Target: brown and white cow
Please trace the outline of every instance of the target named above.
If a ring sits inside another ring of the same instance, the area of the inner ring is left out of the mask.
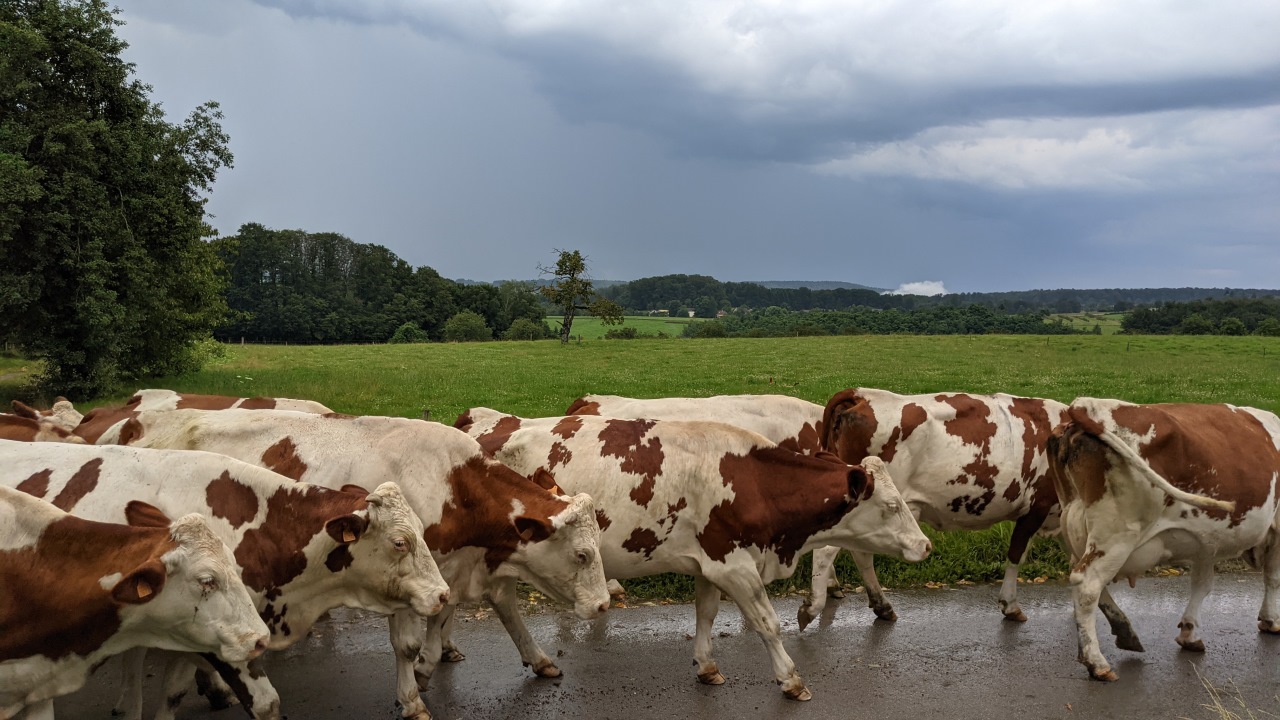
[[[448,597],[447,588],[422,537],[423,526],[394,482],[379,486],[373,491],[346,492],[305,484],[231,458],[211,453],[114,447],[6,443],[0,446],[0,467],[4,467],[3,483],[88,519],[103,521],[125,520],[136,503],[144,502],[171,516],[198,510],[208,515],[210,528],[234,551],[233,560],[271,632],[270,649],[282,649],[303,638],[316,619],[333,607],[346,606],[390,614],[409,608],[422,615],[440,612]],[[279,696],[256,666],[215,664],[257,719],[279,718]],[[192,679],[191,658],[179,658],[166,672],[166,703],[160,708],[159,717],[171,717]],[[125,681],[121,708],[134,720],[141,715],[140,676]],[[141,656],[134,653],[125,669],[140,672]]]
[[[823,447],[852,464],[874,455],[885,462],[902,495],[918,519],[940,530],[981,530],[1003,521],[1015,521],[1005,574],[998,601],[1005,618],[1021,622],[1027,620],[1017,601],[1017,573],[1031,538],[1039,531],[1052,532],[1057,529],[1058,505],[1045,447],[1050,432],[1063,419],[1066,406],[1058,401],[1001,394],[983,395],[956,393],[901,395],[883,390],[862,388],[840,391],[827,403]],[[822,612],[837,550],[828,548],[814,552],[813,592],[798,614],[802,628]],[[871,554],[852,554],[866,588],[870,607],[881,620],[897,619],[876,578]]]
[[[184,409],[209,410],[237,409],[252,410],[284,410],[317,414],[330,414],[334,412],[318,402],[285,398],[259,397],[246,398],[227,396],[180,393],[165,389],[143,389],[137,391],[123,406],[94,408],[84,415],[77,425],[72,428],[76,434],[90,443],[97,443],[102,434],[118,424],[136,416],[138,412]]]
[[[669,420],[703,420],[725,422],[760,434],[778,445],[808,455],[814,454],[821,449],[823,406],[787,395],[726,395],[703,398],[670,398],[640,399],[609,395],[591,395],[577,398],[566,411],[565,415],[596,415],[615,418]]]
[[[12,401],[12,407],[15,414],[36,419],[67,431],[73,431],[83,417],[66,398],[59,396],[49,410],[38,410],[16,400]]]
[[[230,455],[304,481],[337,488],[352,484],[368,488],[389,479],[398,482],[426,528],[425,536],[451,589],[450,608],[428,621],[425,641],[416,616],[398,612],[392,619],[391,635],[398,663],[399,697],[406,717],[428,718],[426,707],[418,695],[443,653],[441,629],[456,602],[478,600],[495,580],[514,590],[515,579],[522,579],[550,597],[573,606],[580,618],[591,619],[608,609],[608,596],[597,546],[600,532],[591,498],[581,494],[570,498],[555,495],[486,455],[478,443],[452,427],[406,418],[329,416],[267,410],[177,411],[143,412],[104,435],[101,442],[112,442],[123,436],[133,445],[208,450]],[[539,675],[553,677],[561,673],[552,660],[539,650],[537,655],[522,654],[522,660]],[[505,624],[525,627],[518,613],[501,616]],[[425,658],[416,668],[412,659]]]
[[[16,400],[13,403],[14,414],[0,413],[0,439],[30,442],[62,442],[76,444],[84,444],[85,440],[76,436],[57,421]]]
[[[1094,612],[1101,607],[1122,649],[1142,650],[1127,618],[1105,593],[1106,585],[1119,578],[1133,580],[1156,564],[1177,561],[1191,562],[1191,596],[1179,624],[1178,644],[1188,651],[1203,652],[1205,643],[1198,636],[1200,607],[1211,588],[1215,560],[1241,556],[1263,571],[1265,591],[1258,626],[1263,633],[1280,634],[1280,502],[1280,418],[1266,411],[1228,405],[1168,404],[1137,405],[1117,400],[1077,398],[1069,408],[1069,420],[1055,431],[1049,443],[1062,510],[1063,536],[1074,562],[1070,577],[1079,637],[1079,658],[1094,679],[1109,681],[1117,678],[1098,646]]]
[[[566,491],[588,493],[596,499],[601,535],[600,550],[608,577],[626,578],[669,572],[694,575],[697,590],[695,655],[700,682],[719,685],[725,681],[711,655],[711,630],[722,590],[738,604],[748,625],[761,637],[771,657],[775,678],[788,698],[807,701],[811,695],[781,643],[779,622],[766,593],[765,583],[792,575],[800,556],[809,549],[829,545],[891,555],[914,562],[926,558],[931,548],[880,461],[872,457],[862,466],[850,466],[828,453],[808,457],[777,445],[761,435],[723,423],[700,421],[629,420],[584,416],[524,419],[485,408],[472,408],[456,422],[499,459],[525,475],[547,470]],[[516,644],[534,642],[525,634]]]
[[[187,515],[174,522],[141,502],[130,507],[146,518],[141,527],[87,521],[11,488],[0,486],[0,718],[53,718],[53,698],[80,689],[92,668],[109,656],[140,646],[217,654],[223,661],[244,662],[259,655],[266,646],[268,629],[257,614],[243,582],[235,572],[228,549],[199,515]],[[7,480],[15,470],[6,464],[2,473]],[[0,446],[26,445],[0,440]]]

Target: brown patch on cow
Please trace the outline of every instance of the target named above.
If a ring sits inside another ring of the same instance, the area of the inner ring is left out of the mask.
[[[653,437],[646,442],[644,438],[656,422],[651,420],[629,420],[609,419],[597,437],[602,442],[601,455],[621,459],[620,470],[625,473],[641,476],[641,482],[631,491],[630,496],[633,501],[646,508],[652,499],[657,475],[661,473],[664,456],[660,439]]]
[[[242,570],[242,578],[249,588],[269,595],[300,575],[307,567],[306,547],[317,534],[325,534],[328,521],[368,508],[365,499],[354,494],[331,490],[311,485],[281,486],[267,499],[265,519],[258,526],[247,530],[233,553]]]
[[[237,529],[251,520],[256,516],[259,506],[257,493],[251,488],[232,478],[229,471],[224,470],[221,475],[206,486],[206,502],[213,516],[224,519]]]
[[[591,415],[596,416],[600,415],[599,408],[599,403],[592,401],[587,401],[585,396],[577,399],[566,410],[565,415]]]
[[[8,414],[0,414],[0,439],[28,442],[34,442],[41,428],[39,422],[30,418]]]
[[[454,428],[465,432],[474,422],[468,409],[458,416],[453,424]]]
[[[559,436],[565,440],[571,439],[581,429],[583,422],[579,416],[569,415],[559,420],[553,428],[551,432]]]
[[[138,406],[142,399],[138,394],[128,400],[123,406],[95,408],[84,414],[74,433],[90,444],[95,444],[104,433],[119,422],[127,419],[136,417]]]
[[[622,544],[623,549],[633,553],[643,554],[647,560],[662,542],[652,530],[638,528],[633,530],[627,539]]]
[[[721,562],[736,548],[754,547],[776,553],[782,563],[789,565],[813,534],[836,525],[857,503],[849,500],[851,475],[855,473],[865,479],[865,473],[827,455],[821,457],[805,456],[779,447],[753,448],[745,455],[726,454],[720,461],[720,472],[726,486],[733,489],[735,497],[711,509],[706,525],[698,535],[699,543],[710,559]]]
[[[182,394],[177,394],[176,409],[215,410],[232,409],[241,399],[237,397],[221,396],[216,395]]]
[[[349,546],[344,544],[331,551],[327,557],[325,563],[326,567],[332,572],[338,572],[350,566],[354,559],[350,551]]]
[[[70,512],[80,500],[97,486],[103,459],[95,458],[81,466],[52,501],[53,505],[66,512]]]
[[[309,468],[297,453],[297,447],[290,437],[285,437],[264,451],[261,460],[263,466],[277,473],[299,481]]]
[[[547,470],[554,471],[557,465],[565,465],[572,459],[572,453],[567,446],[560,442],[554,442],[549,452],[547,464]]]
[[[53,469],[48,469],[35,473],[17,485],[16,489],[37,498],[43,499],[48,491],[49,481],[53,473]]]
[[[0,600],[0,661],[40,656],[55,660],[71,655],[86,656],[101,647],[120,627],[120,604],[99,583],[100,578],[119,573],[126,576],[145,565],[150,565],[176,546],[168,528],[133,528],[123,525],[92,522],[72,516],[64,516],[46,526],[35,545],[13,550],[0,550],[0,578],[6,578]]]
[[[878,456],[887,463],[892,461],[896,454],[898,444],[907,440],[915,430],[925,423],[928,418],[928,412],[921,406],[914,403],[907,403],[902,409],[900,420],[891,433],[890,437]]]
[[[671,527],[666,529],[668,533],[673,529],[679,513],[687,507],[687,502],[685,498],[681,496],[675,504],[668,504],[666,515],[658,520],[659,526],[666,527],[667,522],[671,522]]]
[[[1086,432],[1077,423],[1069,422],[1058,428],[1052,433],[1047,443],[1051,469],[1057,476],[1055,482],[1062,503],[1068,503],[1078,497],[1086,507],[1098,502],[1105,494],[1107,481],[1106,476],[1110,463],[1103,443],[1096,437]]]
[[[274,409],[278,406],[275,398],[257,396],[245,399],[236,406],[241,409],[254,410],[265,410]]]
[[[872,442],[878,426],[874,410],[869,402],[853,389],[839,392],[830,399],[824,411],[822,449],[835,453],[846,462],[852,464],[859,463],[870,454]]]
[[[118,439],[118,444],[123,445],[130,445],[136,440],[142,437],[144,429],[139,420],[135,417],[131,417],[126,420],[121,428]]]
[[[504,563],[523,541],[510,517],[515,499],[524,507],[524,516],[550,524],[550,519],[564,510],[569,503],[502,464],[478,454],[461,465],[453,467],[446,479],[450,490],[449,499],[442,505],[440,521],[425,528],[424,539],[431,550],[444,554],[466,547],[484,548],[486,565],[491,572]]]
[[[1173,404],[1156,404],[1137,406],[1122,405],[1113,410],[1112,417],[1116,424],[1140,436],[1146,436],[1153,428],[1155,433],[1151,441],[1139,447],[1138,452],[1156,472],[1176,487],[1187,492],[1236,502],[1235,510],[1230,513],[1216,509],[1203,509],[1210,518],[1221,519],[1230,517],[1229,528],[1242,522],[1246,513],[1265,504],[1271,494],[1271,480],[1280,470],[1280,455],[1270,434],[1257,418],[1247,412],[1235,410],[1225,405]]]
[[[1090,544],[1088,551],[1073,568],[1072,573],[1084,573],[1092,563],[1097,559],[1102,557],[1106,554],[1105,551],[1097,549],[1096,545]]]
[[[352,420],[357,419],[357,416],[336,412],[321,413],[321,417],[328,419],[347,420]]]
[[[595,513],[596,519],[602,533],[611,525],[611,520],[605,512],[601,510],[596,510]]]
[[[520,428],[522,420],[518,417],[509,415],[503,417],[489,430],[475,439],[491,455],[496,454],[506,443],[514,432]]]
[[[996,424],[990,420],[991,406],[981,398],[964,394],[944,395],[937,395],[934,399],[955,409],[955,417],[943,423],[945,432],[967,445],[974,446],[976,450],[974,459],[962,468],[962,473],[947,483],[962,485],[970,484],[983,489],[983,493],[958,496],[950,502],[951,511],[958,512],[962,508],[971,515],[981,515],[995,496],[995,479],[999,469],[990,463],[991,443],[998,429]]]
[[[795,436],[783,439],[777,444],[781,447],[797,452],[808,454],[814,454],[821,449],[821,422],[818,429],[806,421]]]

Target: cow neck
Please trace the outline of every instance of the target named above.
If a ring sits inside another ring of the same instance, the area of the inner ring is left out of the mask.
[[[111,588],[103,588],[100,579],[118,573],[123,576],[149,560],[159,558],[178,546],[167,528],[139,528],[85,520],[72,516],[63,516],[47,525],[34,545],[0,552],[0,576],[14,577],[18,568],[24,571],[24,584],[6,589],[7,602],[0,604],[0,624],[8,629],[0,638],[0,661],[40,655],[55,661],[68,656],[86,657],[126,646],[128,627],[122,627],[121,609],[110,597]]]
[[[848,466],[830,456],[805,456],[780,447],[753,448],[746,455],[726,454],[720,461],[720,473],[726,486],[733,490],[735,497],[713,508],[700,537],[704,549],[713,560],[722,560],[736,547],[753,547],[776,552],[781,563],[790,567],[799,554],[809,547],[818,533],[835,527],[857,503],[848,499]]]
[[[137,409],[143,397],[136,395],[128,400],[123,406],[95,408],[84,414],[74,433],[90,444],[96,444],[99,438],[117,423],[137,416]]]
[[[513,523],[514,516],[521,515],[550,522],[568,506],[567,502],[502,464],[477,454],[450,471],[447,477],[450,494],[441,509],[441,521],[424,529],[424,540],[432,550],[446,554],[465,547],[484,547],[486,563],[491,571],[511,557],[523,542]]]

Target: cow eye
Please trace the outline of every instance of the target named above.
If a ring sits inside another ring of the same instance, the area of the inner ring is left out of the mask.
[[[217,590],[219,586],[218,581],[212,577],[202,577],[199,581],[203,591],[209,592],[213,592]]]
[[[408,542],[403,538],[397,538],[393,540],[393,547],[399,552],[407,552],[409,548]]]
[[[586,552],[580,551],[577,554],[577,560],[580,565],[586,565],[589,560],[588,554]]]

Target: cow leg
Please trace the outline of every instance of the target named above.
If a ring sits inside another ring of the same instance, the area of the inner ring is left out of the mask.
[[[1141,653],[1145,651],[1127,616],[1119,607],[1110,594],[1108,589],[1104,586],[1101,591],[1099,599],[1099,607],[1109,624],[1118,648]]]
[[[1093,559],[1081,561],[1074,567],[1070,577],[1078,637],[1078,660],[1088,668],[1092,679],[1104,681],[1115,681],[1117,676],[1100,650],[1096,630],[1095,613],[1098,608],[1100,596],[1108,583],[1123,565],[1130,553],[1132,545],[1112,545],[1104,550],[1085,556]]]
[[[1270,634],[1280,634],[1280,533],[1273,529],[1269,531],[1262,561],[1260,564],[1264,574],[1264,598],[1258,618],[1259,631]]]
[[[197,667],[195,675],[196,688],[198,693],[206,698],[212,710],[222,710],[234,705],[239,701],[231,689],[218,674]]]
[[[725,680],[712,656],[712,629],[719,607],[721,590],[703,576],[695,576],[695,610],[696,622],[694,654],[698,680],[703,684],[716,685],[723,684]]]
[[[713,581],[737,603],[744,618],[748,624],[761,638],[770,654],[775,674],[775,678],[785,696],[794,700],[807,701],[812,697],[795,668],[795,664],[786,652],[781,641],[779,620],[769,599],[763,582],[753,566],[718,573]]]
[[[422,649],[414,668],[414,673],[419,690],[423,692],[427,691],[430,679],[439,663],[442,656],[443,634],[456,609],[456,605],[450,603],[439,614],[427,618],[421,621],[424,630],[422,640]]]
[[[516,601],[516,579],[512,577],[494,578],[489,585],[489,596],[490,602],[519,651],[524,666],[529,667],[540,677],[553,678],[561,676],[562,672],[531,636],[518,609]]]
[[[1176,641],[1185,650],[1192,652],[1204,652],[1205,648],[1203,640],[1197,636],[1199,627],[1198,617],[1200,608],[1204,600],[1212,589],[1214,573],[1213,568],[1213,556],[1197,558],[1193,563],[1191,577],[1192,586],[1189,601],[1178,627],[1181,631]]]
[[[1017,583],[1019,568],[1025,557],[1031,539],[1044,523],[1047,514],[1040,512],[1033,512],[1019,517],[1015,524],[1007,557],[1008,563],[999,596],[999,604],[1005,619],[1017,622],[1026,622],[1027,617],[1020,607],[1017,600]]]
[[[267,677],[258,658],[245,663],[228,664],[211,653],[200,653],[199,657],[226,682],[250,716],[256,720],[281,720],[280,701],[278,693]],[[166,697],[170,697],[181,689],[177,684],[178,669],[171,667],[166,670]],[[175,660],[190,665],[194,656],[175,656]],[[169,672],[175,675],[173,686],[169,685]],[[191,676],[184,673],[185,682],[191,683]],[[167,711],[167,705],[161,705],[160,712]],[[158,711],[157,718],[162,717]]]
[[[143,700],[142,695],[143,669],[147,651],[146,647],[137,647],[126,651],[120,655],[121,661],[121,690],[120,695],[112,711],[112,715],[122,717],[126,720],[141,720]]]
[[[47,699],[25,707],[19,711],[15,718],[17,720],[55,720],[54,705],[54,699]]]
[[[868,605],[873,611],[879,620],[893,622],[897,620],[897,616],[878,581],[874,566],[874,555],[867,553],[851,552],[851,555],[861,576],[868,599]]]
[[[430,720],[430,715],[420,695],[420,688],[415,670],[423,657],[423,633],[419,617],[410,610],[401,610],[388,618],[391,643],[394,649],[397,681],[397,699],[400,703],[403,717],[415,720]]]
[[[443,622],[441,630],[441,646],[440,661],[447,662],[453,663],[465,660],[465,656],[452,640],[452,631],[456,614],[451,609]]]
[[[827,589],[834,580],[834,563],[841,548],[828,546],[815,549],[812,553],[812,571],[811,589],[809,597],[804,600],[798,611],[797,618],[800,630],[804,630],[807,626],[823,612],[827,601]]]

